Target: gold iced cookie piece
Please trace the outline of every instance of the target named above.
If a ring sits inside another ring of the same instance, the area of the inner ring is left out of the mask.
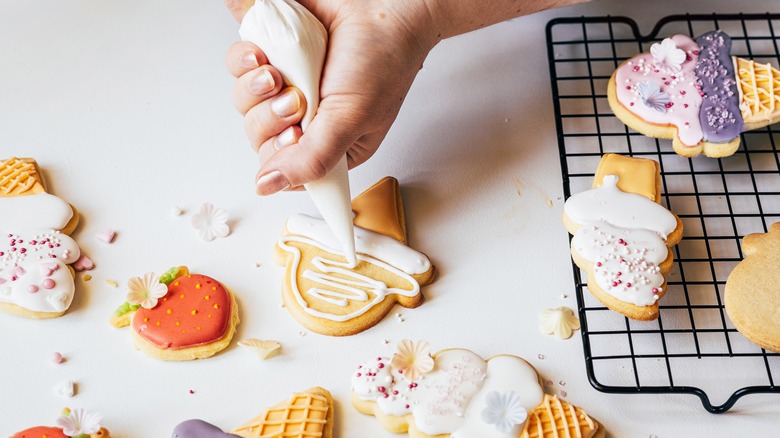
[[[388,176],[353,199],[357,262],[356,266],[349,266],[326,223],[321,219],[304,215],[295,215],[288,220],[283,235],[277,243],[274,254],[276,263],[285,266],[283,289],[283,302],[290,313],[305,327],[318,333],[335,336],[355,334],[375,325],[398,303],[408,309],[422,305],[423,297],[420,288],[433,280],[435,271],[434,267],[426,256],[406,245],[406,226],[398,181]]]
[[[267,410],[238,428],[234,429],[231,433],[244,438],[331,438],[333,434],[334,404],[330,392],[323,388],[316,387],[292,395],[290,399],[286,400]]]
[[[745,258],[731,272],[726,283],[724,300],[727,313],[737,330],[755,344],[762,348],[780,353],[780,319],[777,315],[777,311],[780,307],[780,271],[777,264],[780,259],[780,222],[772,224],[768,233],[751,234],[743,238],[742,247]]]
[[[737,78],[740,97],[740,107],[744,123],[748,129],[756,129],[772,123],[780,118],[780,72],[769,64],[759,64],[754,61],[741,58],[733,57]]]
[[[16,196],[24,194],[30,194],[41,193],[45,191],[45,187],[36,163],[34,160],[28,158],[20,159],[13,157],[0,162],[0,197]]]

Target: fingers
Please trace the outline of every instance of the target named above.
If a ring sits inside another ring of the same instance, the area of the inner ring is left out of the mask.
[[[231,45],[226,56],[226,66],[229,73],[235,77],[239,77],[254,69],[258,68],[259,66],[268,64],[267,57],[259,47],[247,41],[238,41]]]
[[[307,130],[306,134],[301,136],[297,142],[277,150],[266,158],[258,173],[256,192],[261,195],[268,195],[320,179],[326,175],[346,153],[346,148],[355,143],[356,138],[354,127],[343,123],[340,126],[328,111],[319,113]],[[344,117],[339,117],[338,121],[344,122]],[[267,149],[263,154],[268,155]]]
[[[282,87],[283,80],[278,70],[269,65],[264,65],[240,76],[233,90],[233,99],[235,107],[242,115],[246,115],[250,109],[269,98],[278,94]]]
[[[246,113],[244,120],[245,131],[253,148],[258,151],[265,142],[300,121],[306,109],[306,102],[301,92],[296,88],[288,87],[272,98],[265,100],[250,108]]]
[[[232,14],[236,20],[240,23],[246,13],[254,4],[255,0],[225,0],[225,4]]]

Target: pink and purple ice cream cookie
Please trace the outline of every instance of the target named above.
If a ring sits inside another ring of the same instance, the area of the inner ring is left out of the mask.
[[[647,136],[671,140],[675,151],[682,156],[691,157],[701,154],[711,157],[722,157],[731,155],[738,149],[741,132],[766,126],[780,119],[780,71],[767,64],[758,64],[753,61],[731,56],[731,38],[722,31],[712,31],[694,39],[684,35],[675,35],[651,46],[649,53],[642,53],[621,64],[612,76],[608,89],[608,99],[610,106],[618,118],[631,128]]]

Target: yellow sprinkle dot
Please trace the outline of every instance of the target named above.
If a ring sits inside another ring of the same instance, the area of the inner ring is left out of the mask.
[[[200,283],[196,283],[195,288],[197,289],[201,289],[201,285]]]
[[[214,291],[218,290],[217,289],[216,286],[213,286],[212,289]]]
[[[83,279],[86,283],[86,281],[90,281],[92,278],[93,277],[89,274],[84,274]]]
[[[204,298],[206,300],[210,300],[210,296],[209,295],[205,295]]]
[[[211,318],[212,317],[210,313],[209,315],[206,316],[209,318]]]
[[[144,318],[144,322],[148,322],[149,319],[148,318]]]
[[[167,314],[171,314],[172,312],[172,310],[171,309],[167,309],[166,312]]]
[[[219,305],[218,304],[214,304],[213,308],[218,310],[219,309]]]
[[[156,323],[156,326],[160,326],[160,322],[158,320]]]
[[[182,333],[186,333],[186,330],[182,330]]]
[[[180,326],[180,322],[178,321],[176,321],[175,324],[176,326]]]
[[[180,294],[179,298],[180,296],[180,300],[181,299],[185,298],[185,295],[184,294]]]
[[[197,326],[197,330],[201,330],[201,327],[199,326]]]
[[[105,281],[110,286],[114,287],[114,288],[118,287],[118,283],[114,280],[109,279]]]
[[[165,297],[161,300],[166,301],[167,301],[167,297]]]
[[[187,278],[192,278],[192,275],[187,275]]]
[[[174,286],[179,286],[179,282],[177,280],[175,283],[174,281]]]
[[[197,314],[197,310],[192,310],[191,313],[192,315],[196,315]]]

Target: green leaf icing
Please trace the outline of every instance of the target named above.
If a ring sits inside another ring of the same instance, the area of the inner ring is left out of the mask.
[[[160,276],[160,283],[164,284],[167,286],[171,284],[175,279],[179,277],[180,267],[172,267]]]
[[[141,307],[140,304],[136,305],[131,304],[127,302],[126,302],[119,306],[114,312],[116,316],[121,316],[127,313],[132,312],[136,310]]]

